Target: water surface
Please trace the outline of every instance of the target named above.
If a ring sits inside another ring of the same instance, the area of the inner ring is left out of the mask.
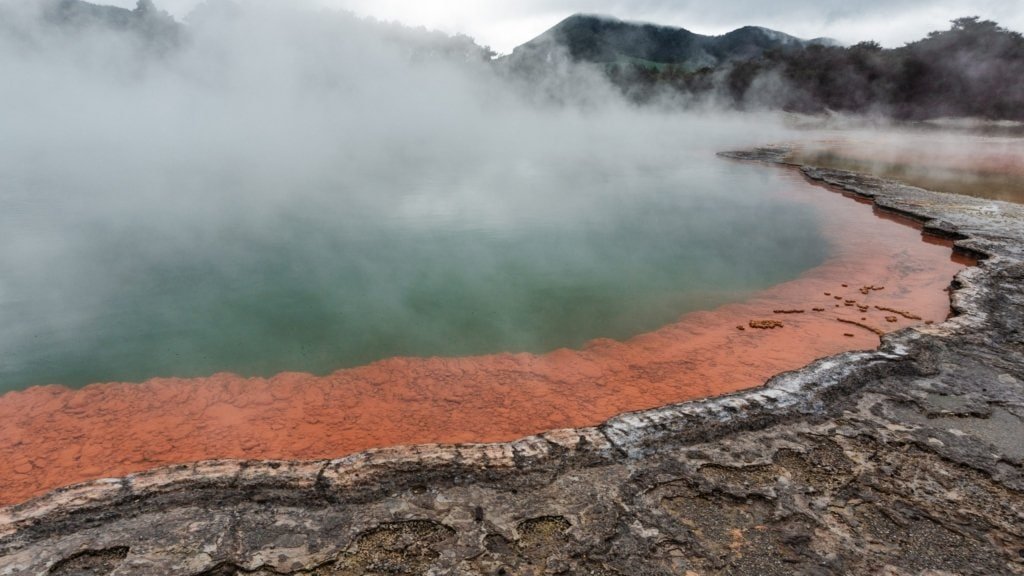
[[[140,381],[158,376],[201,376],[225,371],[252,376],[299,370],[322,374],[394,356],[462,356],[496,352],[545,352],[561,347],[577,347],[594,338],[624,339],[668,324],[687,312],[711,308],[796,277],[829,256],[814,209],[778,194],[784,183],[773,171],[717,160],[708,152],[615,162],[600,158],[563,162],[532,159],[485,166],[440,165],[432,169],[402,170],[359,178],[358,190],[341,173],[333,183],[286,184],[293,188],[272,196],[262,193],[267,183],[218,182],[212,174],[196,175],[197,190],[182,189],[181,198],[122,187],[115,175],[105,190],[68,185],[68,178],[9,178],[0,197],[0,391],[54,383],[72,386],[109,381]],[[215,184],[217,201],[197,202],[201,187]]]

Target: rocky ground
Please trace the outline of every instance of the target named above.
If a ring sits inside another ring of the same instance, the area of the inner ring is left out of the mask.
[[[921,219],[928,231],[957,239],[957,248],[983,258],[981,264],[958,275],[951,293],[954,315],[947,323],[888,334],[876,352],[844,354],[777,377],[757,391],[618,417],[597,428],[554,432],[508,444],[380,450],[329,462],[301,463],[212,462],[171,468],[67,489],[0,512],[0,575],[375,575],[392,574],[539,575],[870,574],[875,575],[1024,574],[1024,206],[935,193],[851,173],[804,168],[806,176],[873,199],[879,207]],[[767,149],[730,157],[782,164],[785,151]]]

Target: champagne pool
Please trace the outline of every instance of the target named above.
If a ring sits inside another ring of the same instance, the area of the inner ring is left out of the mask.
[[[144,208],[131,190],[122,190],[127,217],[95,202],[93,193],[40,179],[7,182],[0,198],[0,320],[0,392],[50,384],[78,387],[99,381],[137,382],[156,377],[193,377],[225,372],[257,377],[297,370],[321,375],[391,357],[466,356],[502,352],[542,353],[564,347],[578,348],[594,338],[626,339],[670,323],[685,313],[717,307],[794,278],[825,261],[831,248],[820,232],[821,216],[813,207],[779,194],[789,183],[773,171],[707,158],[684,155],[631,168],[594,162],[525,162],[484,169],[417,172],[414,177],[380,175],[377,189],[323,188],[293,192],[299,201],[270,207],[259,189],[235,188],[221,195],[232,200],[186,206],[171,196]]]

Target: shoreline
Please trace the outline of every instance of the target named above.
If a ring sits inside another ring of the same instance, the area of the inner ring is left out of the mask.
[[[853,173],[803,168],[807,176],[872,200],[877,207],[921,221],[925,231],[953,238],[956,249],[979,258],[979,265],[959,273],[950,294],[953,316],[945,322],[889,333],[876,351],[845,353],[772,378],[764,387],[711,399],[621,415],[593,428],[555,431],[505,444],[413,447],[378,450],[320,463],[210,462],[181,466],[64,489],[0,513],[0,574],[70,574],[75,563],[89,561],[110,573],[122,566],[137,573],[207,575],[371,572],[389,565],[451,573],[530,573],[538,565],[552,573],[661,574],[730,570],[735,573],[789,573],[918,574],[925,570],[978,573],[1024,573],[1024,535],[1018,519],[1024,511],[1024,456],[1016,443],[1024,429],[1024,207],[921,190]],[[730,158],[781,163],[779,150],[729,154]]]

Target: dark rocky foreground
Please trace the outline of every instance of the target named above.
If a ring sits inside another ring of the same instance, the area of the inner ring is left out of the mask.
[[[597,428],[551,433],[505,445],[399,448],[317,463],[202,463],[75,487],[0,512],[0,575],[177,575],[550,574],[641,575],[682,574],[881,574],[885,575],[1024,574],[1024,210],[1022,206],[930,192],[851,173],[804,168],[806,176],[873,199],[879,207],[923,220],[928,231],[957,239],[956,246],[984,260],[955,279],[951,296],[955,316],[945,323],[886,336],[879,351],[846,354],[773,379],[765,388],[742,394],[619,417]],[[728,154],[739,159],[782,162],[782,151]]]

